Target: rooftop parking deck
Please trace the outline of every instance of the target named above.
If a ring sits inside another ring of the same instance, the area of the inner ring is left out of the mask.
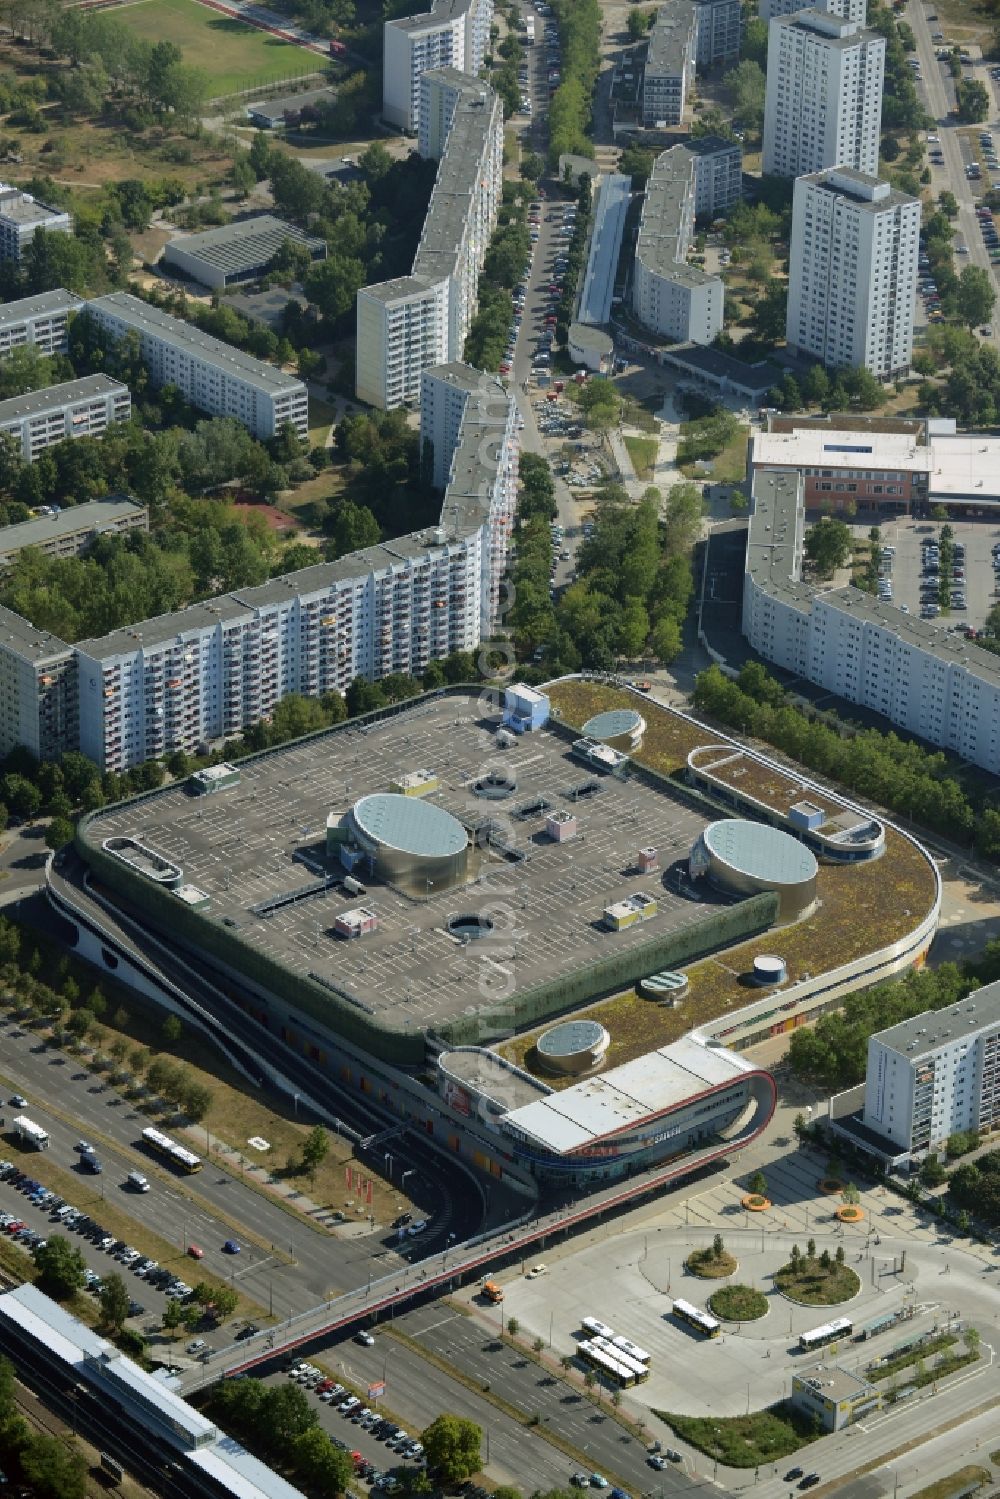
[[[292,972],[336,986],[384,1027],[414,1033],[473,1012],[502,994],[511,996],[700,921],[731,900],[708,889],[694,893],[677,871],[710,818],[693,809],[688,800],[634,778],[603,775],[573,757],[570,737],[551,730],[525,736],[505,751],[496,747],[500,713],[484,714],[483,700],[464,695],[422,701],[396,717],[369,725],[352,725],[240,762],[240,784],[209,797],[193,797],[182,784],[95,815],[84,828],[88,845],[126,836],[180,867],[184,882],[210,899],[201,921],[226,930]],[[378,930],[351,941],[334,934],[334,918],[359,904],[359,895],[344,890],[342,865],[327,854],[326,821],[417,768],[436,775],[439,787],[426,799],[473,828],[493,819],[495,838],[470,851],[468,884],[445,891],[418,885],[416,895],[369,879],[364,866],[354,871],[367,887],[362,903],[377,914]],[[627,931],[609,933],[601,924],[608,904],[639,892],[656,894],[657,914]],[[546,812],[571,809],[577,819],[577,836],[558,844],[545,834]],[[516,783],[506,799],[477,795],[475,785],[491,770]],[[474,931],[466,943],[448,931],[449,918],[469,914]],[[639,847],[657,847],[660,868],[644,875],[638,871]]]

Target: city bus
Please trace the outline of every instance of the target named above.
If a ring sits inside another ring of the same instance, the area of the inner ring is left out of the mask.
[[[615,1348],[634,1360],[644,1365],[648,1365],[652,1359],[650,1354],[621,1335],[613,1336],[611,1341]]]
[[[828,1344],[842,1337],[849,1336],[853,1330],[853,1324],[850,1318],[840,1317],[829,1323],[821,1325],[800,1335],[798,1348],[802,1351],[812,1351]]]
[[[183,1172],[189,1174],[199,1171],[202,1167],[202,1161],[197,1155],[183,1147],[162,1132],[152,1127],[148,1127],[142,1130],[141,1138],[147,1148]]]
[[[614,1330],[596,1318],[588,1316],[582,1319],[581,1326],[592,1337],[602,1337],[610,1340],[614,1338]]]
[[[638,1381],[634,1372],[590,1341],[585,1341],[578,1346],[578,1352],[581,1358],[609,1380],[621,1388],[629,1388]]]
[[[708,1313],[681,1299],[674,1299],[673,1304],[673,1315],[707,1337],[717,1337],[720,1332],[720,1323]]]
[[[628,1355],[608,1339],[598,1337],[592,1340],[592,1345],[609,1359],[620,1365],[632,1375],[637,1384],[649,1378],[650,1371],[647,1365]]]

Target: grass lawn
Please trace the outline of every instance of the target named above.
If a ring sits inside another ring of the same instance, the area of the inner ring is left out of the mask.
[[[310,395],[308,420],[309,424],[309,441],[311,445],[325,446],[330,433],[330,429],[336,418],[336,408],[328,402]]]
[[[767,1299],[763,1293],[753,1288],[741,1285],[730,1285],[719,1289],[709,1297],[709,1308],[715,1316],[732,1321],[755,1320],[764,1316],[768,1309]]]
[[[816,1437],[812,1420],[783,1403],[768,1409],[745,1416],[729,1417],[714,1416],[694,1417],[654,1410],[653,1414],[668,1424],[678,1436],[711,1458],[736,1468],[752,1468],[776,1461],[791,1454]]]
[[[685,1262],[688,1269],[698,1277],[708,1279],[720,1279],[734,1273],[738,1266],[737,1260],[725,1250],[717,1257],[712,1248],[694,1251]]]
[[[213,11],[193,0],[140,0],[115,12],[115,16],[138,36],[151,42],[169,41],[180,47],[184,62],[209,74],[211,93],[221,96],[318,72],[321,65],[316,54]]]
[[[624,444],[631,458],[636,477],[641,480],[651,478],[653,474],[658,450],[658,442],[654,437],[624,436]]]
[[[981,1486],[991,1481],[991,1475],[988,1470],[977,1465],[966,1465],[952,1474],[924,1487],[914,1495],[914,1499],[952,1499],[956,1495],[968,1493],[970,1486],[977,1483]]]
[[[789,1262],[774,1275],[775,1284],[789,1299],[805,1305],[836,1305],[852,1298],[860,1288],[860,1280],[856,1273],[845,1264],[838,1264],[834,1259],[828,1269],[824,1269],[818,1258],[803,1257],[796,1263]]]
[[[326,510],[325,502],[340,493],[344,487],[343,473],[338,468],[329,468],[322,471],[313,478],[305,481],[292,490],[282,494],[280,502],[281,509],[292,515],[299,524],[306,527],[317,526]]]
[[[932,30],[940,30],[948,41],[968,42],[975,41],[987,42],[992,34],[992,19],[987,13],[985,6],[965,0],[941,0],[937,7],[938,21],[932,26]]]
[[[707,471],[699,468],[693,464],[682,464],[681,470],[687,478],[708,477],[715,483],[740,483],[745,480],[749,429],[741,426],[720,453],[710,460],[711,468]]]

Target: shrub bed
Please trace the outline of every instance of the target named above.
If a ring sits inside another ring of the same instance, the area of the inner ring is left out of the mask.
[[[814,1439],[817,1434],[812,1419],[797,1411],[784,1401],[770,1408],[744,1416],[727,1417],[678,1415],[653,1409],[653,1414],[668,1424],[678,1436],[711,1458],[733,1467],[752,1468],[781,1459]]]
[[[762,1292],[747,1286],[735,1284],[724,1287],[712,1293],[708,1300],[709,1308],[716,1317],[732,1321],[746,1321],[758,1319],[766,1315],[768,1308],[767,1298]]]
[[[710,1279],[721,1279],[734,1273],[738,1267],[738,1261],[725,1250],[718,1256],[710,1245],[707,1249],[693,1251],[685,1262],[686,1268],[699,1277]]]
[[[789,1299],[805,1305],[835,1305],[854,1298],[862,1283],[856,1273],[845,1264],[832,1260],[828,1267],[824,1267],[819,1258],[806,1256],[794,1261],[788,1262],[775,1273],[774,1280],[776,1286]]]

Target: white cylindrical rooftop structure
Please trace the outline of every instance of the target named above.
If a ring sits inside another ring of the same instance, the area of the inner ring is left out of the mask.
[[[750,894],[773,890],[779,895],[778,923],[783,924],[799,919],[813,908],[816,900],[817,860],[805,844],[789,834],[763,823],[740,819],[722,819],[707,826],[692,850],[689,861],[692,877],[706,874],[711,883],[728,892]]]

